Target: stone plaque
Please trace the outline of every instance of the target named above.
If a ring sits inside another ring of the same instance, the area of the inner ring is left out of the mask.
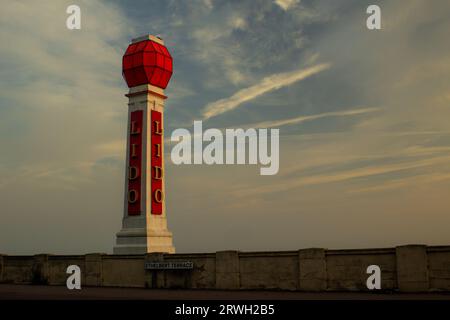
[[[146,262],[144,266],[146,270],[189,270],[193,269],[193,262],[189,261],[163,261],[159,262]]]

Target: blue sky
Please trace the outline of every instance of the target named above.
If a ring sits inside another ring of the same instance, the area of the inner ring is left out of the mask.
[[[295,249],[310,247],[344,248],[393,246],[408,243],[447,244],[450,240],[449,226],[450,148],[450,45],[447,40],[450,27],[450,4],[446,0],[382,1],[292,1],[226,1],[113,1],[7,2],[0,13],[0,151],[0,252],[13,254],[45,252],[60,253],[111,252],[115,234],[120,228],[123,193],[127,88],[121,76],[121,57],[132,38],[148,33],[162,36],[174,59],[174,74],[166,92],[168,96],[165,115],[166,134],[180,127],[192,130],[193,120],[204,120],[204,127],[229,128],[264,125],[280,128],[280,170],[277,176],[260,176],[258,166],[174,166],[166,153],[167,214],[178,252],[210,251],[226,249],[252,250]],[[82,8],[82,28],[79,32],[65,29],[66,7],[74,2]],[[382,9],[382,31],[369,31],[365,26],[367,5],[375,3]],[[212,109],[219,112],[209,118],[207,111]]]

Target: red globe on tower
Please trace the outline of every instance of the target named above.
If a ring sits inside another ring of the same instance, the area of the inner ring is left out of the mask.
[[[122,71],[125,80],[129,88],[140,85],[149,84],[164,89],[166,88],[173,72],[172,63],[172,58],[169,52],[161,40],[153,36],[151,40],[147,38],[129,45],[123,57],[122,64]]]

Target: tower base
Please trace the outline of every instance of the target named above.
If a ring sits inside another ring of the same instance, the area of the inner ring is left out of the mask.
[[[116,234],[116,245],[113,249],[113,254],[143,254],[156,252],[165,253],[175,253],[175,247],[173,246],[172,233],[167,230],[149,230],[146,232],[145,228],[129,228],[127,229],[123,229]]]

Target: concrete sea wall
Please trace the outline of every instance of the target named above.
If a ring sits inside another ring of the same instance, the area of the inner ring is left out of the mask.
[[[65,285],[67,277],[66,270],[69,265],[78,265],[81,270],[81,278],[82,286],[162,288],[209,289],[261,289],[315,291],[367,291],[366,281],[369,276],[366,272],[368,265],[378,265],[381,269],[381,288],[387,290],[406,292],[450,291],[450,246],[405,245],[394,248],[373,249],[329,250],[317,248],[276,252],[250,252],[224,251],[213,253],[173,254],[121,255],[110,255],[97,253],[84,255],[56,255],[42,254],[31,256],[18,256],[0,255],[0,283],[32,283],[54,285]],[[193,262],[193,270],[148,270],[144,268],[145,263],[165,261],[181,262],[186,261]]]

